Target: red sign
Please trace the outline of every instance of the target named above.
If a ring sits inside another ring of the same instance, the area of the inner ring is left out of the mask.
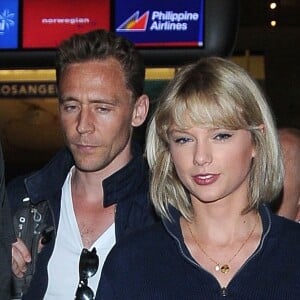
[[[83,33],[91,30],[100,28],[108,30],[110,29],[110,0],[90,0],[86,1],[80,0],[23,0],[23,20],[22,47],[27,49],[40,48],[55,48],[64,39],[75,33]]]

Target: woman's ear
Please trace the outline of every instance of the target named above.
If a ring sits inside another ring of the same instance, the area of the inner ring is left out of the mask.
[[[148,96],[144,94],[138,98],[134,106],[134,108],[132,116],[132,121],[131,123],[133,127],[137,127],[143,124],[146,119],[148,113],[149,107],[149,100]]]
[[[295,221],[299,223],[300,223],[300,196],[299,198],[298,205],[298,209]]]
[[[258,129],[263,133],[261,134],[265,134],[265,124],[260,124],[258,127]]]

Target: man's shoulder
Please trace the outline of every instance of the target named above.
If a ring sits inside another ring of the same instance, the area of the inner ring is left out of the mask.
[[[118,254],[127,253],[130,255],[136,250],[139,252],[147,251],[153,248],[158,248],[161,242],[163,245],[166,240],[167,235],[164,227],[161,221],[158,221],[141,229],[138,229],[122,238],[117,242],[113,249],[114,255],[118,256]]]
[[[15,205],[14,204],[15,201],[18,201],[23,199],[26,195],[26,190],[24,180],[31,174],[25,174],[27,175],[22,175],[12,179],[12,180],[8,182],[6,189],[9,202],[13,210]]]
[[[14,208],[14,201],[20,202],[24,197],[28,197],[32,198],[32,195],[38,195],[43,194],[55,189],[60,189],[70,169],[73,164],[73,159],[70,153],[67,148],[63,148],[55,154],[51,160],[44,166],[40,169],[23,175],[18,176],[9,181],[6,188],[9,201]]]

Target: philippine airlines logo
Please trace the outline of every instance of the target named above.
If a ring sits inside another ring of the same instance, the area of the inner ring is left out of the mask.
[[[148,19],[149,15],[149,11],[146,11],[143,15],[139,17],[139,11],[137,11],[133,14],[120,25],[116,30],[118,32],[140,31],[145,31],[147,27]]]
[[[13,20],[15,15],[15,14],[10,12],[8,9],[3,9],[5,10],[1,13],[0,14],[0,35],[2,35],[6,32],[4,31],[15,25],[15,21]]]

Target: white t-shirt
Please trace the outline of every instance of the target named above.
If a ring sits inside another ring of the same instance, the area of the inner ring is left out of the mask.
[[[80,256],[83,246],[73,207],[71,189],[72,168],[69,173],[62,188],[61,204],[61,208],[54,250],[48,264],[48,285],[44,299],[47,300],[73,300],[79,283],[79,262]],[[113,223],[94,243],[89,250],[95,247],[99,258],[99,266],[96,274],[88,279],[88,286],[93,290],[95,294],[99,283],[101,271],[105,260],[109,252],[115,243],[115,224]]]

